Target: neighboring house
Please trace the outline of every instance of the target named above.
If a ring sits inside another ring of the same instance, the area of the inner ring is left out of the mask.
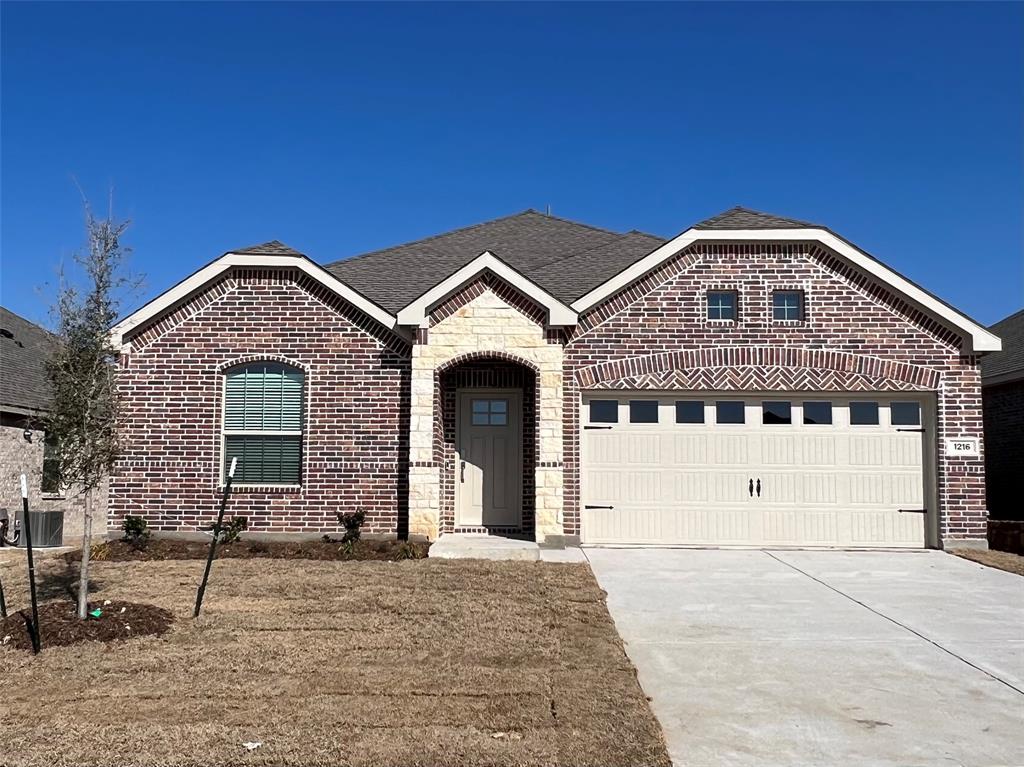
[[[20,474],[25,473],[28,480],[30,507],[33,511],[64,511],[64,540],[69,543],[82,534],[84,495],[62,486],[59,477],[59,467],[43,428],[43,423],[49,403],[49,388],[45,369],[46,361],[52,351],[55,340],[46,330],[0,306],[0,508],[6,508],[12,517],[22,508]],[[95,505],[93,533],[101,537],[106,531],[106,513],[105,492],[100,491]]]
[[[112,518],[139,513],[157,530],[190,531],[212,519],[230,459],[241,459],[229,513],[248,515],[251,527],[262,531],[319,532],[337,529],[334,512],[364,509],[370,533],[435,537],[458,530],[524,535],[549,543],[709,544],[935,547],[951,540],[984,542],[986,526],[979,358],[1000,345],[990,332],[824,227],[736,207],[668,240],[639,232],[615,232],[530,211],[322,266],[277,241],[226,253],[137,311],[113,329],[122,355],[124,396],[130,409],[127,452],[111,483]]]
[[[1024,309],[989,327],[991,331],[1002,339],[1003,351],[985,356],[982,362],[982,387],[984,407],[984,426],[986,445],[985,460],[988,508],[993,518],[1024,520],[1024,502],[1020,493],[1022,473],[1024,469]]]

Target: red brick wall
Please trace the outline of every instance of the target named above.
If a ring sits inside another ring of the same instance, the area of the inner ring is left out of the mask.
[[[190,531],[214,518],[219,497],[222,370],[238,362],[264,359],[284,362],[305,370],[307,411],[304,437],[303,480],[301,489],[235,488],[227,513],[248,516],[251,528],[276,532],[314,532],[338,530],[335,512],[365,509],[367,532],[393,533],[407,523],[408,404],[410,363],[407,344],[297,271],[245,269],[232,272],[150,328],[141,328],[131,339],[131,350],[122,359],[121,389],[126,409],[125,452],[112,477],[110,493],[111,527],[116,528],[126,514],[144,515],[153,529]]]
[[[588,388],[775,390],[913,390],[934,392],[937,397],[939,490],[942,538],[984,538],[986,518],[982,462],[976,459],[948,459],[943,455],[946,436],[982,437],[980,385],[976,358],[959,355],[959,337],[820,248],[807,244],[703,243],[687,249],[638,282],[584,316],[565,347],[565,534],[579,534],[579,411],[581,390]],[[805,319],[780,323],[771,319],[771,292],[777,289],[798,289],[805,294]],[[709,289],[732,289],[739,293],[738,322],[706,320],[705,295]]]
[[[1024,496],[1021,492],[1021,475],[1024,470],[1024,380],[994,385],[986,385],[983,389],[984,413],[984,426],[986,442],[986,474],[988,507],[993,517],[1006,520],[1024,520]]]

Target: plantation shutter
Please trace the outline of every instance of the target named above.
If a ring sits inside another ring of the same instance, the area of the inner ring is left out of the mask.
[[[304,376],[302,372],[277,363],[254,363],[228,372],[225,380],[224,466],[229,468],[232,458],[239,459],[234,481],[244,484],[299,484],[301,475]]]

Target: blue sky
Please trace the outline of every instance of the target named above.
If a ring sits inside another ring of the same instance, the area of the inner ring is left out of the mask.
[[[2,304],[36,321],[46,319],[45,283],[83,240],[77,179],[99,208],[113,185],[116,214],[132,219],[133,266],[147,279],[137,305],[228,249],[277,238],[324,262],[533,207],[612,229],[639,229],[669,236],[736,203],[827,225],[987,325],[1024,306],[1024,4],[1004,4],[395,4],[3,3],[2,10],[2,233]]]

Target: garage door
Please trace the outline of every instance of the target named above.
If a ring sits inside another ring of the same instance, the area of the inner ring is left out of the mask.
[[[784,397],[772,395],[738,397],[694,394],[654,397],[640,393],[586,395],[582,405],[582,536],[584,543],[923,547],[925,543],[922,401],[906,398],[866,396],[840,398],[830,394]]]

